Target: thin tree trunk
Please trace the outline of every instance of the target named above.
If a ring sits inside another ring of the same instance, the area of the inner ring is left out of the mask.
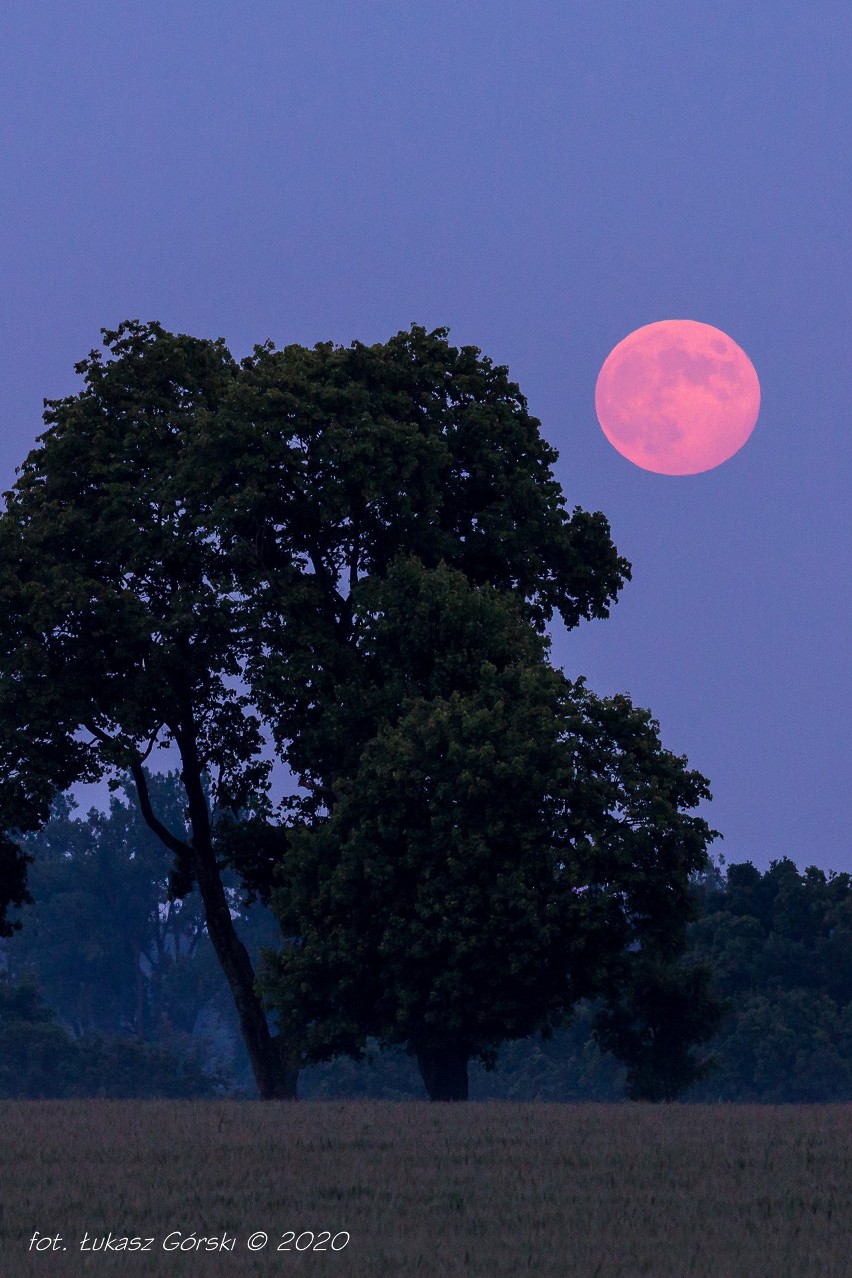
[[[248,952],[236,932],[213,848],[209,812],[201,781],[201,769],[198,763],[193,738],[188,743],[181,732],[178,741],[184,767],[183,780],[187,795],[192,836],[193,867],[204,906],[208,933],[231,990],[260,1098],[265,1099],[295,1099],[298,1069],[285,1055],[280,1039],[270,1033],[266,1012],[256,989],[255,976]]]
[[[264,1008],[255,988],[255,975],[248,952],[236,932],[215,861],[211,869],[209,856],[196,850],[195,867],[200,891],[205,908],[208,933],[231,990],[238,1015],[241,1031],[249,1056],[260,1099],[296,1099],[297,1067],[285,1059],[280,1039],[271,1035]]]
[[[158,820],[152,810],[141,761],[132,761],[131,766],[144,819],[163,842],[179,854],[191,854],[193,871],[204,906],[207,931],[230,988],[260,1098],[264,1100],[284,1099],[295,1100],[297,1095],[298,1063],[293,1053],[288,1052],[279,1037],[271,1034],[264,1007],[256,988],[255,975],[248,952],[236,932],[213,848],[210,815],[202,784],[202,771],[197,752],[194,721],[191,711],[185,710],[181,726],[173,729],[183,763],[181,776],[187,797],[192,840],[190,848],[172,835]]]
[[[145,995],[141,962],[141,948],[135,942],[132,947],[135,961],[135,988],[136,998],[135,1021],[135,1031],[138,1038],[143,1039],[145,1031]]]
[[[451,1045],[438,1048],[417,1048],[417,1060],[430,1101],[467,1101],[469,1096],[468,1073],[469,1052],[464,1048]]]

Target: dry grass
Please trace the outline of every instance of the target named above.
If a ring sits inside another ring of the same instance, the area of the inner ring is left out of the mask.
[[[365,1278],[548,1275],[561,1278],[635,1278],[639,1275],[721,1278],[844,1278],[852,1272],[852,1106],[801,1107],[382,1103],[4,1102],[0,1105],[1,1170],[0,1273],[5,1278],[81,1275],[329,1275]],[[285,1230],[349,1230],[351,1242],[337,1254],[273,1250]],[[236,1251],[224,1255],[164,1253],[161,1239],[172,1230],[237,1237]],[[152,1254],[81,1254],[79,1240],[108,1232],[155,1237]],[[44,1254],[27,1251],[35,1229],[62,1236],[68,1251]],[[269,1248],[251,1255],[245,1240],[256,1229],[270,1234]]]

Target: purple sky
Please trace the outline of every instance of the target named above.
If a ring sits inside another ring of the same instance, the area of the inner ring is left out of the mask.
[[[0,18],[1,237],[3,273],[0,483],[5,489],[41,427],[42,401],[77,389],[72,365],[124,318],[157,319],[173,330],[226,339],[237,356],[257,342],[381,341],[413,322],[450,326],[452,342],[474,344],[511,370],[560,455],[557,472],[570,503],[604,511],[635,573],[611,619],[556,638],[555,658],[600,692],[626,691],[660,718],[664,741],[710,777],[715,798],[706,815],[727,836],[715,851],[764,866],[776,856],[852,871],[848,789],[851,781],[850,530],[852,318],[850,307],[852,8],[846,0],[745,5],[721,0],[503,2],[499,0],[313,0],[309,3],[157,0],[134,6],[80,0],[4,1]],[[635,467],[609,446],[594,417],[594,381],[609,350],[636,327],[666,318],[690,318],[722,328],[750,355],[762,383],[762,410],[751,441],[722,468],[694,477],[661,477]]]

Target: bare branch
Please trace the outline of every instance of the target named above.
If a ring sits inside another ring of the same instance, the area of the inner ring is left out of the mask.
[[[190,855],[191,851],[189,845],[172,834],[158,819],[153,812],[145,772],[141,761],[138,757],[130,760],[130,768],[136,788],[143,817],[151,830],[176,856],[183,857]]]
[[[116,740],[101,729],[94,725],[88,723],[84,725],[88,731],[92,733],[94,738],[104,744],[113,745],[117,744]]]
[[[147,760],[151,753],[157,740],[160,731],[163,725],[161,723],[156,729],[151,737],[147,747],[143,754],[140,757],[140,762],[143,763]]]

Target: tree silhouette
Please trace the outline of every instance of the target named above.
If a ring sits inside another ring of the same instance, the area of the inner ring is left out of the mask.
[[[500,1043],[561,1025],[579,999],[632,995],[631,1012],[645,1013],[649,986],[630,980],[634,954],[664,957],[655,969],[670,994],[685,976],[674,966],[692,910],[688,876],[706,865],[710,827],[687,811],[708,795],[706,780],[661,746],[654,720],[623,697],[600,699],[550,666],[546,641],[534,630],[515,599],[489,587],[472,587],[462,573],[443,566],[431,571],[409,558],[355,590],[361,663],[314,730],[313,756],[342,759],[350,742],[365,742],[322,795],[300,804],[280,863],[272,905],[290,942],[270,964],[265,983],[281,1019],[310,1062],[345,1053],[362,1057],[368,1036],[384,1047],[400,1044],[416,1057],[432,1100],[467,1100],[469,1060],[493,1065]],[[681,1090],[689,1081],[689,1049],[715,1027],[686,1000],[657,1003],[658,1042],[679,1044],[665,1049],[666,1089]],[[613,1045],[634,1066],[632,1041],[623,1033]],[[703,1013],[716,1005],[702,985]]]
[[[602,514],[568,513],[551,467],[555,457],[505,369],[418,326],[378,346],[259,348],[238,366],[221,341],[203,341],[132,321],[103,334],[110,359],[95,351],[75,367],[85,380],[81,393],[46,404],[44,435],[23,465],[0,521],[0,817],[9,832],[46,820],[53,791],[129,770],[146,822],[173,854],[172,893],[181,897],[197,882],[211,940],[230,987],[261,1097],[294,1097],[298,1060],[269,1024],[249,956],[230,915],[214,833],[220,816],[252,808],[261,822],[270,815],[264,733],[307,786],[325,784],[325,761],[312,759],[314,731],[333,703],[337,682],[359,659],[352,593],[362,576],[381,575],[397,553],[416,554],[428,568],[445,559],[472,580],[515,592],[540,628],[556,608],[570,626],[582,617],[605,616],[630,568],[615,552]],[[142,765],[165,742],[178,748],[189,834],[170,830],[152,804]],[[232,863],[250,887],[268,892],[275,865],[267,841]]]

